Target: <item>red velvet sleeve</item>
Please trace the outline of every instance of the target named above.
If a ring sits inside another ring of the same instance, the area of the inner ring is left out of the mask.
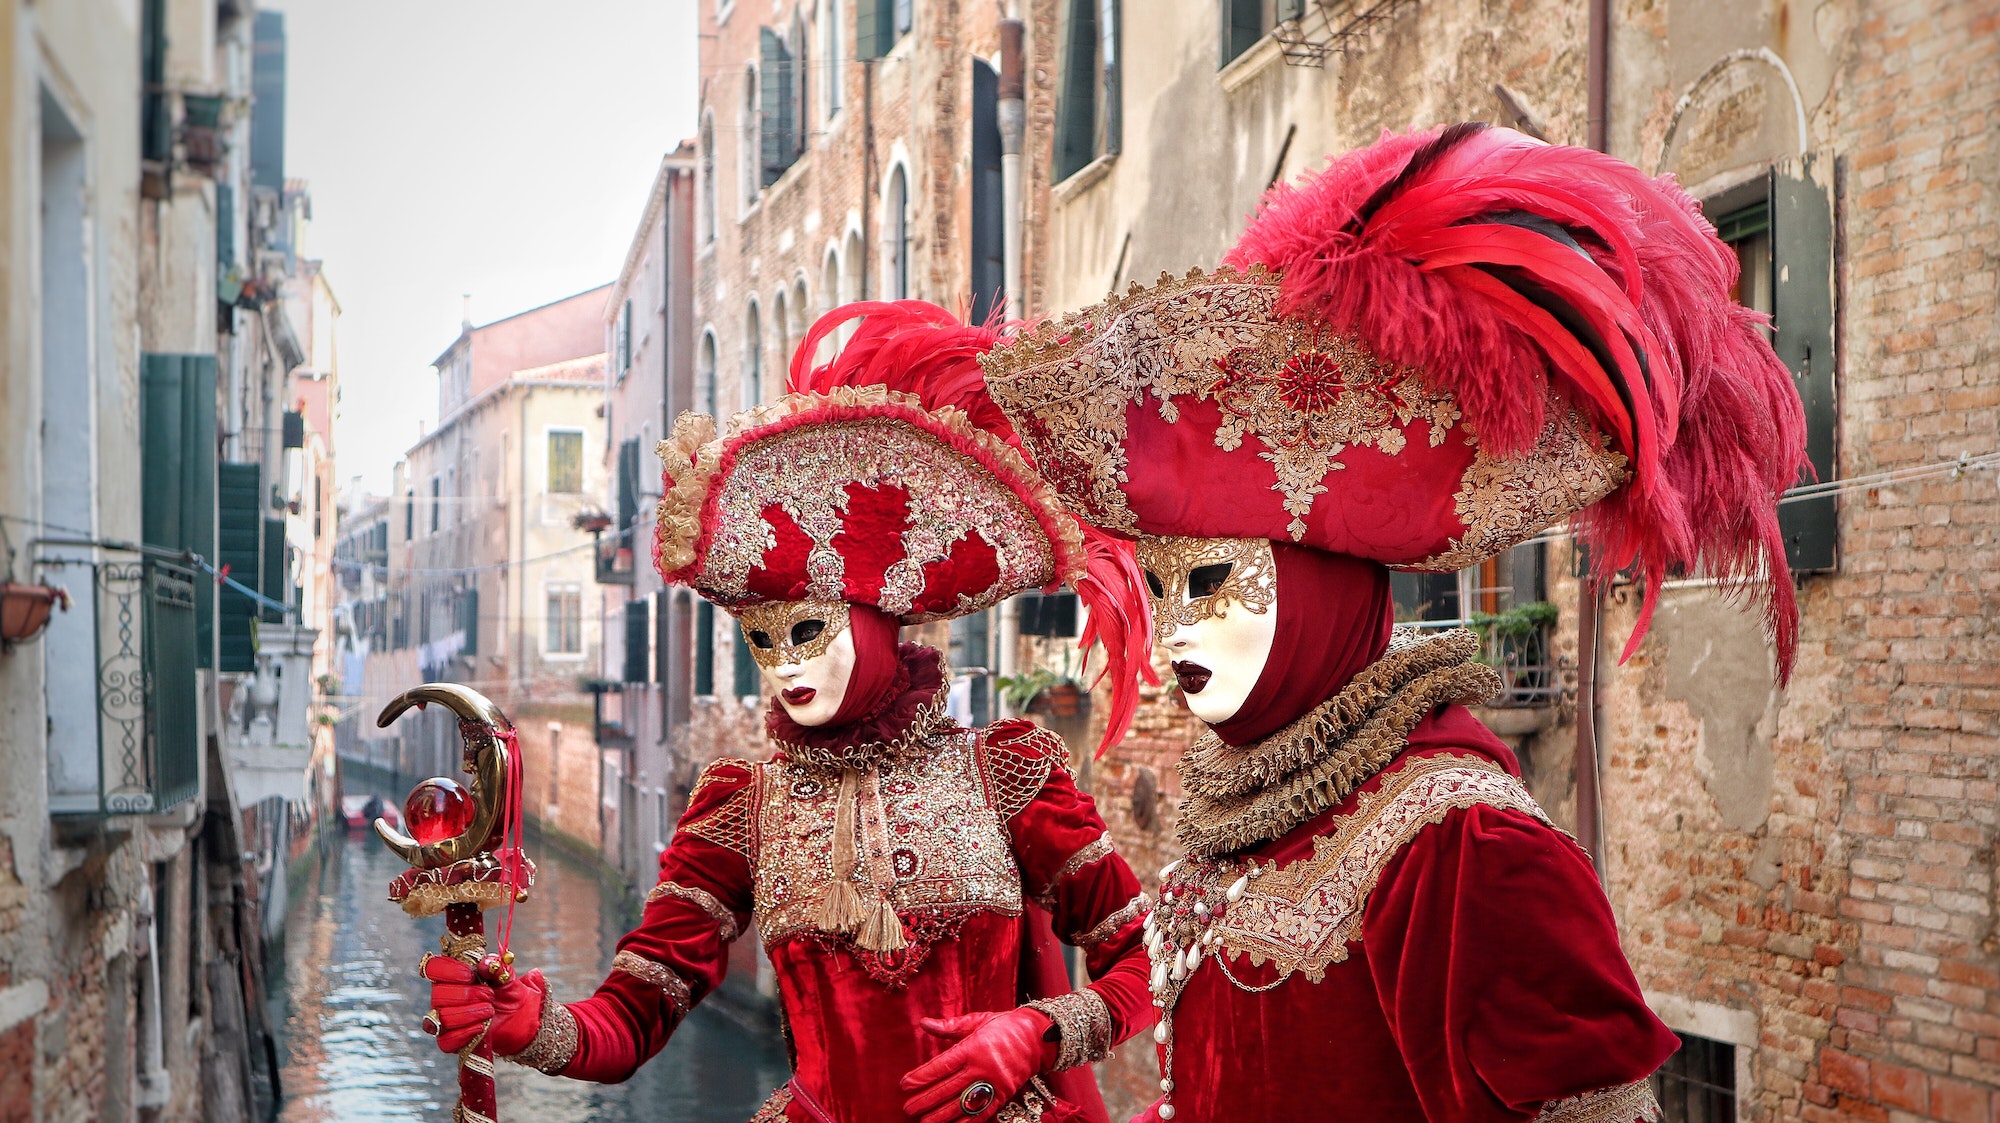
[[[690,1008],[719,985],[727,969],[727,946],[747,927],[753,902],[748,839],[754,800],[754,766],[737,761],[720,761],[705,770],[667,850],[661,855],[659,883],[649,894],[640,925],[620,940],[610,974],[590,998],[567,1005],[577,1025],[577,1049],[561,1075],[605,1083],[622,1082],[659,1051]]]
[[[1148,965],[1142,937],[1143,920],[1149,904],[1135,875],[1115,849],[1091,796],[1078,788],[1067,768],[1067,751],[1059,736],[1025,722],[1003,722],[988,732],[988,769],[1022,777],[1018,809],[1009,804],[1005,790],[999,793],[1025,892],[1050,911],[1057,935],[1084,951],[1091,989],[1103,1000],[1110,1013],[1110,1041],[1096,1044],[1107,1049],[1151,1025],[1156,1015],[1148,988]]]
[[[1649,1010],[1619,944],[1614,917],[1587,858],[1573,842],[1527,814],[1483,805],[1449,812],[1441,823],[1422,830],[1384,869],[1365,907],[1362,941],[1382,1006],[1429,1119],[1462,1121],[1515,1120],[1534,1117],[1555,1101],[1643,1081],[1676,1049],[1677,1039]]]

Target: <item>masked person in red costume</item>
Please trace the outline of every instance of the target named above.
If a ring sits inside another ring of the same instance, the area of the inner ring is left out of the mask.
[[[1516,758],[1467,710],[1499,687],[1471,631],[1403,635],[1394,630],[1389,568],[1445,573],[1468,568],[1572,514],[1600,575],[1634,568],[1646,592],[1640,630],[1663,577],[1685,571],[1766,588],[1780,668],[1788,672],[1796,626],[1775,502],[1803,465],[1801,403],[1754,316],[1729,299],[1737,263],[1684,193],[1599,153],[1547,145],[1508,130],[1461,126],[1385,139],[1270,197],[1220,272],[1168,279],[1043,328],[985,358],[990,389],[1045,474],[1085,520],[1135,537],[1154,600],[1155,633],[1205,734],[1182,757],[1181,860],[1169,866],[1147,932],[1164,1095],[1145,1117],[1182,1123],[1623,1122],[1658,1118],[1647,1080],[1677,1042],[1645,1005],[1587,853],[1551,824],[1520,782]]]
[[[1084,644],[1101,635],[1121,683],[1106,743],[1129,725],[1136,687],[1121,653],[1144,648],[1146,600],[1129,549],[1081,528],[1011,442],[1011,429],[985,396],[975,358],[998,338],[925,303],[853,304],[823,317],[798,349],[787,397],[733,418],[719,438],[710,418],[684,415],[660,450],[666,464],[654,560],[662,574],[730,610],[775,696],[766,724],[777,753],[766,763],[722,759],[700,774],[638,928],[621,939],[609,978],[586,1000],[558,1003],[535,971],[493,990],[449,958],[425,960],[447,1052],[489,1031],[497,1053],[551,1074],[619,1082],[659,1051],[687,1012],[722,981],[728,944],[754,924],[774,967],[795,1073],[754,1119],[856,1123],[910,1120],[1082,1121],[1106,1118],[1087,1064],[1153,1021],[1140,928],[1148,903],[1089,798],[1074,785],[1061,738],[1019,719],[966,730],[946,716],[947,671],[939,651],[898,641],[900,627],[977,612],[1021,590],[1070,583],[1092,610]],[[1054,935],[1083,950],[1092,983],[1072,991]],[[807,362],[830,332],[859,316],[859,329],[826,367]]]

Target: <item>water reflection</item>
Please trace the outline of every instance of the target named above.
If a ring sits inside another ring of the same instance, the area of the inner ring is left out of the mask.
[[[286,941],[272,967],[273,1021],[280,1029],[286,1123],[362,1120],[449,1121],[456,1092],[456,1064],[416,1027],[429,1001],[414,968],[424,950],[436,950],[442,919],[412,920],[384,898],[386,886],[405,867],[377,841],[356,836],[334,846],[315,879],[304,887],[289,916]],[[609,1086],[549,1078],[510,1064],[499,1065],[501,1118],[604,1121],[612,1123],[743,1123],[787,1073],[781,1046],[772,1034],[751,1030],[705,1003],[681,1026],[664,1051],[624,1085]],[[513,946],[524,968],[541,967],[559,998],[584,998],[603,977],[625,923],[620,909],[608,906],[605,889],[589,870],[546,846],[536,854],[540,867],[535,895],[516,913]]]

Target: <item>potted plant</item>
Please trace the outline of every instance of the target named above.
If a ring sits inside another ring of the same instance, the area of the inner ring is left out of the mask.
[[[18,642],[33,638],[47,625],[53,611],[59,605],[65,613],[71,604],[67,590],[57,586],[24,584],[0,582],[0,638],[8,642]]]
[[[999,679],[999,688],[1003,699],[1017,712],[1043,714],[1050,717],[1067,718],[1079,716],[1085,706],[1085,695],[1081,685],[1067,673],[1061,673],[1041,667],[1035,667],[1013,676],[1004,676]]]

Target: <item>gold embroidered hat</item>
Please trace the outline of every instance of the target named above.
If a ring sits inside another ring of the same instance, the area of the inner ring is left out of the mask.
[[[1050,323],[982,357],[990,390],[1043,474],[1086,521],[1129,535],[1283,540],[1415,571],[1465,568],[1575,515],[1601,576],[1636,564],[1647,577],[1642,633],[1660,580],[1677,567],[1768,587],[1770,620],[1786,669],[1797,624],[1774,504],[1804,465],[1802,409],[1789,375],[1761,334],[1761,318],[1730,299],[1737,263],[1683,191],[1600,153],[1545,144],[1509,130],[1466,125],[1395,137],[1339,158],[1300,186],[1276,188],[1220,270],[1170,277]]]
[[[958,409],[927,410],[917,398],[879,385],[794,394],[731,418],[719,438],[712,418],[684,413],[659,451],[666,467],[655,542],[655,563],[666,580],[690,586],[736,615],[763,603],[811,601],[870,605],[908,624],[952,618],[984,609],[1015,593],[1072,580],[1082,572],[1084,549],[1075,521],[1017,451],[977,427]]]

